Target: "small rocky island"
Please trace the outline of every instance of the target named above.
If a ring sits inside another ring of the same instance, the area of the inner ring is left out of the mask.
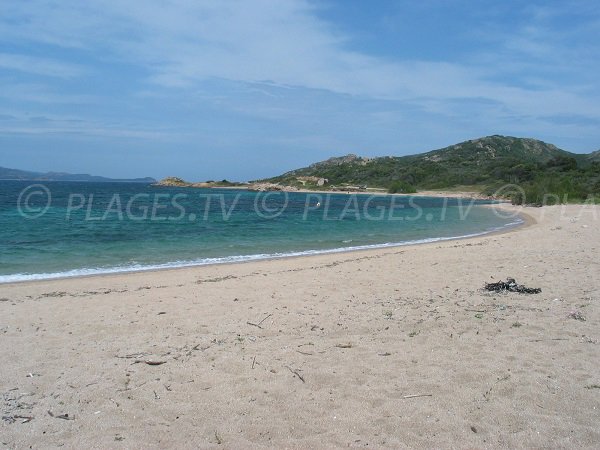
[[[246,188],[248,185],[248,183],[236,182],[231,182],[227,180],[215,181],[211,180],[202,182],[190,182],[186,181],[181,178],[171,176],[163,179],[154,184],[154,186],[169,187],[184,187],[207,188],[221,188],[225,187],[229,188],[233,187],[240,188]]]

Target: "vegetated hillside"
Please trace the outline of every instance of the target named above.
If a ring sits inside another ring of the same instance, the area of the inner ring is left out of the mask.
[[[148,178],[121,179],[115,179],[85,174],[73,174],[58,172],[53,172],[41,173],[0,167],[0,180],[16,180],[39,181],[68,181],[91,182],[130,182],[151,183],[157,181],[153,178],[147,177]]]
[[[600,162],[600,150],[596,150],[598,151],[593,152],[587,156],[587,159],[591,162]]]
[[[500,136],[491,136],[464,142],[441,149],[421,154],[401,157],[362,158],[354,155],[331,159],[269,179],[268,181],[295,185],[298,176],[309,176],[326,178],[329,185],[366,185],[370,187],[382,187],[394,192],[413,192],[417,189],[446,189],[458,186],[479,186],[480,190],[490,193],[502,185],[509,183],[518,184],[531,194],[525,201],[539,202],[544,193],[568,194],[573,199],[587,198],[589,193],[600,193],[600,165],[598,152],[587,155],[571,153],[539,140]]]

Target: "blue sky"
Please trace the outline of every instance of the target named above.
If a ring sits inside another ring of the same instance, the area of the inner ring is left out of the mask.
[[[414,154],[493,133],[542,139],[577,153],[600,149],[600,3],[593,1],[390,0],[370,1],[258,0],[254,1],[154,0],[131,2],[108,0],[5,0],[0,5],[0,166],[46,171],[83,172],[118,177],[178,175],[190,180],[223,179],[246,180],[269,176],[336,155],[355,153],[365,156]]]

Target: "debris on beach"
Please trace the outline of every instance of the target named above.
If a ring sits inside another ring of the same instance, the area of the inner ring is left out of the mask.
[[[581,321],[585,321],[586,320],[582,313],[579,311],[571,311],[568,315],[569,318]]]
[[[409,399],[421,397],[430,397],[434,394],[411,394],[409,395],[405,395],[401,398],[405,399]]]
[[[505,281],[501,281],[494,283],[486,283],[484,290],[495,292],[513,292],[529,294],[536,294],[541,293],[541,288],[530,288],[523,285],[517,284],[514,278],[509,278]]]
[[[261,329],[262,329],[262,326],[261,326],[264,321],[273,315],[274,314],[268,314],[267,316],[262,319],[262,320],[257,323],[249,322],[248,320],[247,324],[250,325],[257,327]]]
[[[295,370],[291,368],[292,367],[286,365],[285,367],[295,376],[299,378],[303,383],[305,383],[305,379],[304,378],[299,372],[300,369]]]
[[[71,415],[70,417],[68,413],[57,415],[55,415],[52,411],[48,410],[48,415],[49,415],[54,418],[66,420],[70,421],[75,419]]]
[[[145,360],[135,360],[133,364],[140,363],[144,363],[151,366],[156,366],[161,365],[166,363],[166,361]]]
[[[2,420],[10,424],[15,423],[17,420],[21,420],[21,423],[27,423],[33,420],[35,418],[31,416],[15,415],[11,415],[13,416],[2,416]]]
[[[344,349],[348,349],[353,347],[352,343],[348,342],[349,343],[341,343],[335,344],[335,347]]]

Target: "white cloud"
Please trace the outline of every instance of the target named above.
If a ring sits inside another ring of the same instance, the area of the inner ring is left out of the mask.
[[[581,56],[597,54],[598,44],[564,45],[560,40],[564,33],[552,28],[553,20],[560,20],[565,8],[538,7],[525,9],[524,24],[509,32],[482,24],[480,32],[489,44],[487,53],[473,54],[470,60],[442,61],[406,60],[390,57],[376,57],[350,49],[349,39],[315,14],[315,4],[306,0],[223,0],[219,1],[184,0],[130,2],[107,0],[84,2],[77,0],[34,0],[30,2],[11,2],[6,8],[5,20],[0,19],[0,37],[6,41],[21,42],[32,41],[90,53],[97,60],[108,62],[116,60],[141,67],[148,74],[145,80],[167,89],[199,89],[205,81],[215,78],[252,84],[266,82],[276,85],[320,89],[364,99],[378,99],[407,102],[438,114],[454,115],[461,102],[484,101],[489,105],[486,111],[499,117],[531,118],[564,114],[600,118],[600,102],[588,92],[598,87],[591,79],[574,77],[571,65],[595,75],[600,65]],[[50,60],[27,61],[27,57],[2,54],[0,64],[18,70],[31,70],[53,76],[75,76],[82,71],[77,65]],[[251,105],[229,101],[232,110],[251,111]],[[277,115],[277,108],[257,108],[257,114]],[[146,85],[137,88],[137,92],[149,89]],[[593,18],[597,9],[586,12]],[[563,78],[554,80],[557,72]]]

